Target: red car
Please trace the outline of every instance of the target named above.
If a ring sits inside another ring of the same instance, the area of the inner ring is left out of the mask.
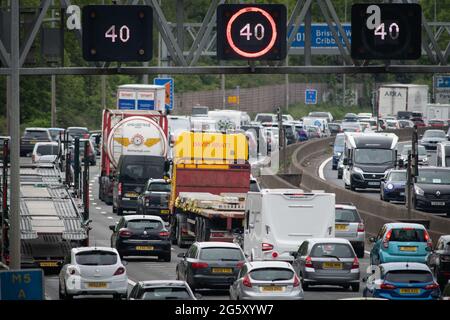
[[[435,128],[441,128],[446,126],[447,124],[447,122],[443,120],[437,119],[433,119],[428,121],[428,125]]]

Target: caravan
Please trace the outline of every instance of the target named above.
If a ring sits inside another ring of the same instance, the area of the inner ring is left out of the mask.
[[[244,251],[251,260],[275,260],[292,261],[293,257],[289,254],[297,250],[304,240],[310,238],[335,237],[335,194],[319,192],[313,193],[306,193],[300,189],[264,189],[259,192],[248,192],[245,205]]]

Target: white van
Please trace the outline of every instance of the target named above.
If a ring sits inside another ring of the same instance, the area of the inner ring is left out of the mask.
[[[319,192],[313,193],[306,193],[300,189],[264,189],[259,192],[248,192],[245,206],[244,251],[250,260],[273,260],[294,261],[290,253],[297,250],[304,240],[310,238],[335,237],[335,194]]]
[[[325,118],[309,117],[304,117],[303,120],[303,125],[306,126],[316,126],[320,128],[321,132],[321,137],[328,137],[330,136],[330,132],[328,127],[328,123],[326,119]]]
[[[213,111],[208,111],[208,117],[216,121],[218,125],[218,129],[222,128],[233,129],[240,129],[241,126],[250,124],[251,119],[247,113],[242,111],[232,110],[215,110]]]

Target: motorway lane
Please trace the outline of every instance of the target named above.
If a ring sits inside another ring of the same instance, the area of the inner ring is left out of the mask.
[[[110,238],[111,232],[108,227],[118,221],[120,217],[112,212],[112,206],[107,205],[98,199],[98,182],[99,166],[92,166],[90,170],[90,219],[94,220],[91,224],[92,228],[90,232],[90,245],[105,246],[110,246]],[[172,262],[167,262],[159,261],[154,258],[125,258],[128,262],[127,269],[127,273],[130,280],[129,291],[136,281],[151,280],[173,280],[176,278],[175,269],[178,261],[177,254],[186,250],[173,245],[172,254]],[[321,286],[313,287],[305,292],[305,300],[331,300],[362,296],[362,290],[364,285],[361,281],[361,288],[359,293],[354,293],[350,290],[346,290],[340,287],[333,287]],[[58,276],[54,274],[45,276],[45,284],[46,294],[48,299],[58,299]],[[216,299],[227,300],[229,297],[227,290],[201,290],[198,292],[202,295],[202,299]],[[366,269],[370,265],[367,252],[365,258],[360,259],[361,271],[361,279],[367,274]],[[93,298],[98,298],[100,297],[81,297],[78,299]],[[370,248],[367,244],[365,248]]]

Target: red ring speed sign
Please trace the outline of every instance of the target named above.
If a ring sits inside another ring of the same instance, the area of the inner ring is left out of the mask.
[[[230,46],[235,52],[241,56],[248,58],[257,58],[262,56],[269,52],[272,49],[276,42],[277,36],[277,31],[276,24],[272,16],[266,11],[260,8],[256,7],[247,7],[240,10],[233,15],[228,22],[226,30],[226,34],[227,40]],[[263,49],[257,52],[252,53],[244,51],[237,47],[232,37],[232,28],[233,24],[237,18],[244,14],[248,13],[250,12],[255,12],[259,13],[265,17],[268,21],[272,29],[272,36],[270,41],[267,46]]]

